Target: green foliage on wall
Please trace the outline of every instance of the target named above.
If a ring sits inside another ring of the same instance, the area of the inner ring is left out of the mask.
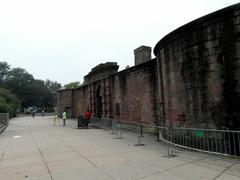
[[[78,81],[74,82],[71,82],[67,84],[66,83],[63,87],[66,89],[75,89],[81,86],[81,83]]]

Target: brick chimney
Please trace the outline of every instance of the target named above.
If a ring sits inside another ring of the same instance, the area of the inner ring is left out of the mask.
[[[140,47],[134,50],[135,61],[135,65],[137,65],[148,61],[151,60],[151,47],[145,46],[140,46]]]

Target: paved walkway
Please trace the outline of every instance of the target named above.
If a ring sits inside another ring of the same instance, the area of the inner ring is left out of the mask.
[[[0,180],[21,180],[19,179],[32,180],[107,180],[120,179],[125,180],[129,179],[154,180],[178,180],[182,179],[187,180],[196,180],[200,179],[207,180],[240,180],[240,166],[239,162],[204,156],[202,154],[178,151],[175,157],[169,158],[166,156],[167,150],[165,146],[160,143],[152,142],[153,137],[144,136],[146,146],[133,146],[137,141],[136,134],[128,133],[123,134],[124,139],[113,139],[114,135],[110,134],[110,132],[99,129],[75,129],[77,123],[73,121],[68,121],[66,127],[59,126],[53,127],[52,123],[53,117],[21,117],[10,120],[10,125],[0,136]]]

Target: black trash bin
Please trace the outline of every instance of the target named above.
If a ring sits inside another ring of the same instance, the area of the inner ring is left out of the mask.
[[[78,128],[82,128],[84,125],[84,119],[83,115],[79,115],[78,118]]]
[[[83,120],[85,128],[88,128],[89,120],[90,119],[86,117],[82,118],[85,120]]]

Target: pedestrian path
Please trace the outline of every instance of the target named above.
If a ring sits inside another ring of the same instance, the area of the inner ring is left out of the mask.
[[[201,180],[240,180],[240,162],[229,159],[222,159],[215,157],[209,157],[205,155],[192,152],[184,152],[179,150],[175,152],[176,156],[171,158],[167,156],[167,147],[159,142],[151,141],[146,136],[144,139],[145,146],[133,146],[137,141],[136,134],[128,132],[123,132],[123,139],[114,139],[115,136],[108,131],[100,129],[76,129],[76,121],[72,121],[68,120],[66,127],[59,126],[53,126],[53,117],[21,117],[10,120],[9,126],[0,136],[0,180],[98,180],[162,180]]]

